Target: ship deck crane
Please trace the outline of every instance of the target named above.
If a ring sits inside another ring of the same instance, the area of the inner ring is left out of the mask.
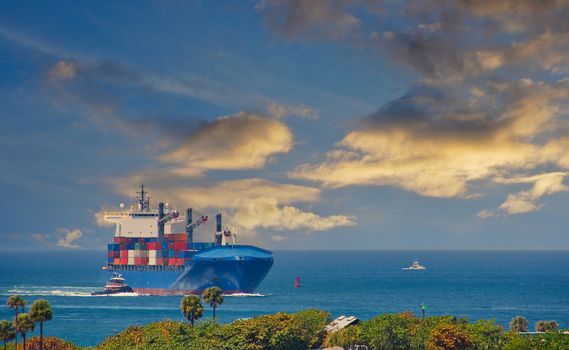
[[[202,224],[207,222],[208,220],[208,216],[202,216],[195,222],[187,225],[186,228],[194,230],[192,229],[194,229]]]
[[[178,218],[179,214],[177,211],[175,211],[164,215],[162,218],[158,220],[158,223],[165,223],[174,219]]]

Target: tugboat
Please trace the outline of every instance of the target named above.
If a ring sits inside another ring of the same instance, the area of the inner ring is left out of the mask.
[[[406,268],[401,268],[404,270],[425,270],[427,269],[423,266],[418,263],[420,262],[414,261],[411,266]]]
[[[97,291],[90,294],[92,295],[105,295],[121,293],[133,293],[133,289],[127,285],[124,279],[121,274],[115,272],[112,276],[107,282],[105,286],[103,291]]]

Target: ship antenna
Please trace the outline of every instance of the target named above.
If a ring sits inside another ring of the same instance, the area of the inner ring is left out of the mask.
[[[136,193],[140,194],[139,199],[138,197],[139,210],[144,211],[145,207],[144,193],[144,186],[145,185],[141,184],[141,191]]]

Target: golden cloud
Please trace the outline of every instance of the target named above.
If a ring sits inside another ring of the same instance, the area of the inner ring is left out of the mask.
[[[253,234],[255,230],[261,228],[277,230],[296,230],[304,232],[313,231],[322,231],[341,226],[355,225],[355,217],[342,215],[321,216],[312,212],[302,210],[292,204],[299,203],[312,203],[320,200],[321,192],[318,188],[288,184],[281,184],[258,178],[237,180],[223,181],[210,186],[196,187],[177,186],[173,185],[149,184],[152,194],[156,198],[167,199],[170,204],[181,208],[190,206],[200,211],[205,211],[209,209],[221,210],[229,227],[235,226],[246,235]],[[135,179],[117,179],[115,189],[126,196],[131,194],[132,189],[138,184]]]
[[[241,112],[235,115],[219,118],[189,134],[183,143],[174,150],[160,157],[163,162],[174,164],[179,167],[178,171],[181,176],[186,172],[215,169],[221,170],[240,169],[256,169],[264,167],[269,157],[279,153],[287,153],[293,146],[293,137],[289,128],[281,121]]]
[[[316,181],[328,187],[340,187],[352,185],[384,185],[397,187],[426,196],[437,197],[468,197],[473,195],[469,190],[472,182],[496,177],[508,171],[531,169],[550,162],[565,167],[567,158],[555,158],[568,150],[569,142],[565,139],[553,139],[545,146],[537,142],[541,138],[553,137],[549,134],[559,125],[559,117],[562,112],[562,101],[569,96],[569,92],[564,82],[551,85],[524,80],[514,83],[492,84],[482,93],[471,96],[469,101],[462,103],[436,89],[420,90],[390,104],[369,118],[363,129],[350,132],[337,144],[338,149],[329,153],[323,162],[315,164],[302,164],[288,175],[294,178]],[[506,96],[504,101],[500,101],[498,96]]]

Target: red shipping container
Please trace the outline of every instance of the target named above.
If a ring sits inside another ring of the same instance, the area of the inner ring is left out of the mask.
[[[128,265],[128,257],[121,257],[120,260],[121,264],[124,265]]]
[[[114,264],[117,265],[121,264],[121,259],[119,258],[114,258]]]
[[[147,246],[147,250],[153,250],[157,249],[155,247],[155,243],[153,242],[148,242],[146,246]]]
[[[120,253],[120,257],[123,258],[128,258],[128,251],[126,250],[121,250]]]
[[[157,250],[161,250],[162,249],[162,245],[161,242],[154,242],[154,246],[155,248],[153,249]]]
[[[177,260],[177,264],[180,265],[184,265],[185,261],[185,259],[183,258],[178,258]]]
[[[114,252],[112,251],[108,251],[108,256],[109,258],[114,257]]]
[[[177,258],[169,258],[168,260],[168,264],[171,265],[176,265],[177,263]]]
[[[148,263],[148,258],[135,258],[135,265],[147,265]]]
[[[174,244],[174,250],[178,251],[183,250],[187,249],[186,248],[186,243],[182,242],[178,242]]]

